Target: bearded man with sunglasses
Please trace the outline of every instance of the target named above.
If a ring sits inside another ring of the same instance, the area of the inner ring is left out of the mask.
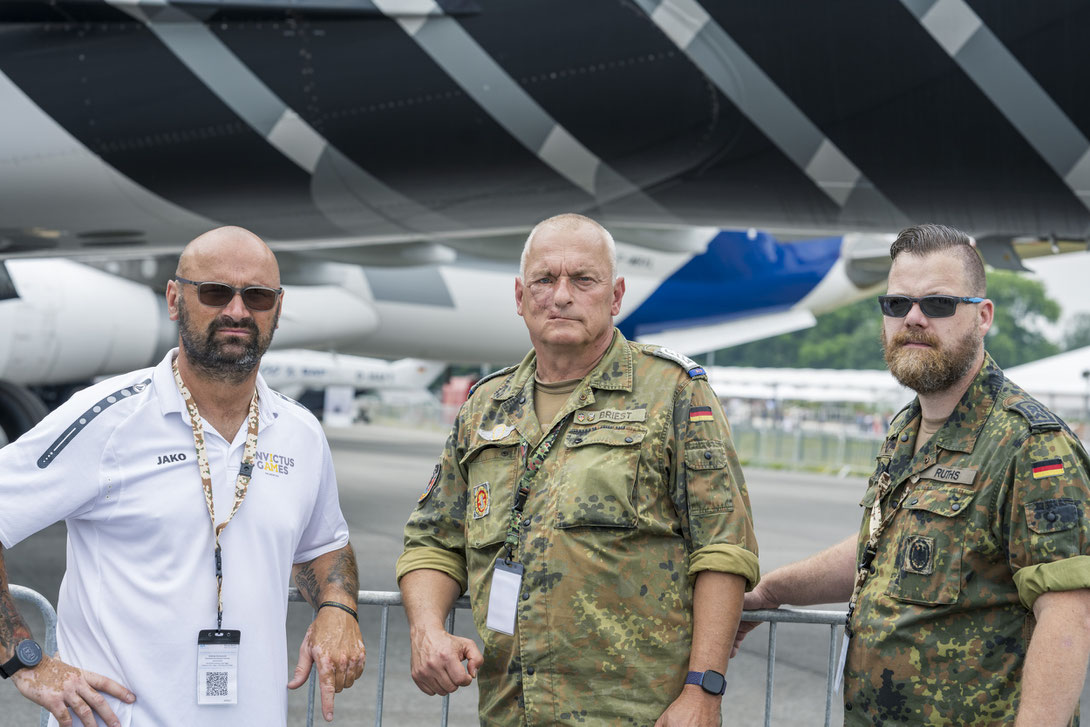
[[[745,599],[745,609],[849,601],[843,672],[845,725],[921,724],[1038,726],[1075,724],[1090,651],[1090,468],[1086,450],[1064,422],[1008,379],[982,345],[993,320],[993,303],[986,297],[984,267],[968,236],[956,230],[934,224],[903,230],[892,246],[887,295],[878,297],[883,314],[882,345],[890,372],[918,395],[893,421],[861,504],[864,509],[860,533],[808,559],[770,572]],[[736,637],[736,648],[755,622],[743,622]]]
[[[334,695],[361,675],[365,656],[355,612],[359,575],[339,501],[329,448],[319,424],[303,407],[267,388],[257,369],[277,326],[283,297],[275,255],[258,237],[240,228],[225,226],[198,237],[184,249],[165,296],[171,319],[178,321],[180,344],[155,367],[112,378],[77,393],[27,434],[0,452],[0,677],[10,678],[22,694],[49,710],[61,725],[125,725],[285,725],[287,690],[304,684],[313,662],[318,667],[323,714],[331,721]],[[7,584],[2,551],[61,518],[68,527],[67,569],[60,593],[57,655],[42,654],[15,608]],[[286,584],[291,576],[318,613],[304,637],[295,673],[289,683],[285,660]]]

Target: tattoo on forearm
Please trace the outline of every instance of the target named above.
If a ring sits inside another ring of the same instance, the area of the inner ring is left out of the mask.
[[[310,605],[316,607],[319,601],[319,593],[318,580],[312,565],[312,563],[304,563],[297,566],[295,577],[296,584],[303,596]]]
[[[30,631],[16,608],[14,600],[9,591],[9,585],[3,558],[3,549],[0,545],[0,654],[6,655],[12,652],[16,643],[23,639],[31,638]]]
[[[359,586],[358,568],[353,549],[350,544],[336,553],[336,558],[327,576],[326,584],[340,588],[353,599],[357,597]]]

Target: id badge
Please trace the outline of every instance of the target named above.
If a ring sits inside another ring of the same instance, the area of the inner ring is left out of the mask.
[[[241,631],[237,630],[221,630],[211,629],[199,631],[198,640],[197,669],[197,704],[205,705],[238,704],[238,657]]]
[[[517,604],[524,568],[520,563],[506,563],[500,558],[496,563],[493,573],[486,622],[487,627],[491,630],[510,635],[514,634],[517,610]]]

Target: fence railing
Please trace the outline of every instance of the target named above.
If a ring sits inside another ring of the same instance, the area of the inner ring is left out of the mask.
[[[802,609],[775,609],[744,612],[744,620],[770,623],[767,659],[764,726],[770,726],[773,700],[777,629],[778,623],[796,623],[826,625],[830,627],[830,636],[824,725],[828,727],[831,719],[837,651],[837,630],[844,624],[846,612]],[[359,591],[357,600],[360,606],[376,606],[381,608],[375,725],[382,726],[390,608],[402,604],[400,592]],[[56,652],[56,613],[49,601],[36,592],[24,587],[13,585],[9,589],[16,600],[36,608],[40,612],[46,627],[44,646],[45,652],[51,654]],[[307,690],[306,727],[313,727],[316,684],[316,669],[312,667]],[[453,632],[456,610],[469,608],[469,598],[461,597],[448,615],[446,623],[447,632]],[[449,695],[443,697],[440,719],[440,727],[447,727],[449,716]],[[289,588],[288,601],[297,602],[305,601],[296,588]],[[40,715],[40,727],[48,725],[49,713],[43,708]]]
[[[46,629],[43,647],[44,653],[51,655],[57,652],[56,630],[57,622],[56,612],[51,603],[42,595],[28,588],[16,585],[10,585],[9,590],[16,601],[35,607],[41,615]],[[39,723],[40,727],[47,727],[49,719],[49,712],[43,708],[40,712]]]

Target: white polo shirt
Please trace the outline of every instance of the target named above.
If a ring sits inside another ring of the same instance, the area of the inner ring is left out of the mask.
[[[216,627],[216,588],[213,533],[196,461],[192,429],[170,367],[176,348],[157,366],[109,379],[78,393],[20,439],[0,450],[0,539],[5,549],[62,518],[68,526],[67,568],[59,595],[59,652],[64,661],[108,676],[131,689],[138,699],[132,706],[107,697],[123,726],[192,726],[285,725],[287,702],[286,594],[292,564],[308,561],[348,543],[348,529],[340,509],[330,449],[317,420],[305,408],[273,391],[258,376],[259,428],[256,464],[245,501],[222,535],[224,628],[241,629],[238,705],[198,706],[196,702],[197,631]],[[205,421],[206,447],[211,469],[217,524],[229,515],[247,432],[244,425],[229,444]]]

